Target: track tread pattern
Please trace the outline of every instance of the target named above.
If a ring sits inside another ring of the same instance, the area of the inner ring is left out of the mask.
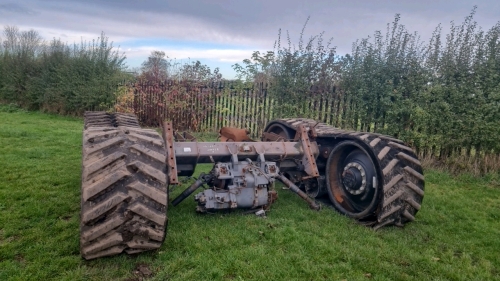
[[[392,137],[374,133],[348,131],[335,128],[327,124],[310,119],[296,118],[291,119],[281,119],[275,120],[267,124],[266,129],[274,124],[281,124],[295,131],[301,123],[307,128],[314,128],[320,141],[335,143],[341,140],[353,140],[363,145],[368,151],[371,151],[373,160],[378,163],[382,186],[382,195],[374,217],[373,228],[378,229],[382,227],[391,225],[402,226],[408,222],[414,221],[416,213],[420,210],[424,194],[424,189],[425,179],[421,165],[413,150],[401,141]]]
[[[166,213],[168,200],[167,187],[166,158],[163,140],[158,133],[153,130],[145,130],[141,129],[136,117],[130,114],[99,112],[85,112],[83,137],[80,241],[81,254],[86,260],[123,253],[136,253],[159,248],[166,235],[167,217]]]
[[[133,114],[127,113],[116,113],[114,114],[115,118],[115,122],[116,126],[126,126],[131,127],[140,128],[139,122],[137,117]]]
[[[112,115],[106,112],[85,112],[84,115],[84,127],[85,129],[93,127],[109,127],[113,126],[113,120]]]

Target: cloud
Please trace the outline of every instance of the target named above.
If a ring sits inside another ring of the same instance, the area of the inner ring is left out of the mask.
[[[265,0],[243,1],[208,0],[160,1],[92,0],[54,0],[44,1],[24,0],[24,6],[17,4],[6,4],[0,21],[0,25],[15,24],[40,29],[60,30],[54,34],[66,34],[69,40],[90,34],[95,38],[103,31],[116,43],[132,40],[151,38],[223,44],[235,48],[272,49],[278,33],[278,28],[283,28],[283,37],[289,29],[292,42],[296,43],[302,28],[308,16],[312,16],[304,34],[306,38],[324,31],[326,39],[333,37],[333,44],[339,47],[339,52],[349,52],[353,41],[371,35],[376,30],[385,30],[386,23],[392,21],[396,13],[402,13],[402,22],[410,30],[419,32],[424,40],[428,39],[434,29],[440,22],[446,25],[452,20],[459,22],[472,10],[472,4],[465,0],[448,1],[442,0],[400,1],[366,0],[352,0],[347,2],[338,0],[325,1],[317,0],[304,1],[300,0],[273,1]],[[477,19],[480,25],[489,27],[496,23],[500,9],[498,0],[480,0]],[[26,11],[29,6],[37,15],[30,15],[19,11]]]
[[[90,34],[99,34],[102,30],[111,37],[113,41],[117,42],[141,38],[166,38],[176,40],[182,40],[204,42],[215,42],[233,45],[253,45],[260,40],[246,36],[242,33],[234,32],[225,27],[209,21],[189,15],[172,13],[168,11],[161,13],[145,10],[122,9],[118,7],[98,7],[91,5],[83,5],[82,3],[60,2],[57,6],[51,5],[39,7],[40,11],[39,15],[33,17],[8,14],[0,20],[0,24],[6,25],[11,24],[22,26],[36,26],[37,29],[60,30],[54,34],[79,33],[83,35]]]
[[[150,55],[151,51],[157,50],[164,51],[166,55],[171,59],[182,60],[190,59],[194,60],[199,59],[206,59],[216,61],[231,63],[235,63],[240,62],[245,59],[250,57],[253,51],[252,50],[232,49],[191,49],[159,48],[155,46],[143,46],[145,47],[133,48],[127,48],[126,51],[127,58],[144,58]]]
[[[101,35],[98,33],[84,32],[72,30],[62,30],[57,28],[37,27],[33,28],[33,26],[25,25],[17,25],[21,30],[25,30],[34,29],[39,32],[39,33],[45,40],[60,39],[64,42],[71,44],[75,43],[78,44],[82,42],[89,42],[96,39]],[[125,37],[121,38],[119,37],[115,37],[122,40],[126,39]]]
[[[21,5],[14,2],[0,4],[0,25],[16,25],[23,29],[36,29],[47,39],[60,38],[68,43],[95,40],[103,30],[115,46],[120,45],[130,59],[140,60],[141,55],[144,60],[152,49],[164,50],[170,56],[184,59],[188,57],[195,59],[204,58],[220,62],[235,62],[249,57],[252,50],[272,50],[280,28],[282,28],[282,46],[287,44],[287,29],[292,43],[297,44],[303,26],[309,15],[311,17],[303,35],[305,39],[324,31],[324,39],[334,38],[332,42],[340,55],[351,51],[352,42],[373,34],[376,29],[385,32],[387,23],[392,21],[396,13],[401,13],[401,22],[411,31],[418,31],[424,41],[428,40],[437,25],[441,22],[446,33],[451,19],[460,24],[474,6],[467,0],[422,0],[418,1],[358,0],[343,1],[339,0],[272,0],[235,1],[219,0],[185,0],[181,1],[123,0],[47,0],[43,1],[23,0]],[[488,29],[499,20],[500,10],[500,0],[477,0],[478,10],[475,18],[483,29]],[[171,44],[173,42],[182,42],[182,46]]]
[[[36,12],[30,9],[16,3],[8,3],[6,4],[0,4],[0,14],[5,13],[23,14],[28,15],[33,15],[37,14]]]

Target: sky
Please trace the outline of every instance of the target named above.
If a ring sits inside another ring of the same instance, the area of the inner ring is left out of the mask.
[[[426,42],[438,24],[442,24],[444,34],[448,29],[452,20],[460,24],[476,4],[478,8],[475,19],[482,28],[488,30],[500,20],[500,0],[479,0],[475,1],[455,0],[394,0],[390,1],[376,0],[325,0],[254,0],[250,1],[238,0],[164,0],[160,1],[140,0],[0,0],[0,26],[14,25],[23,30],[35,29],[46,41],[57,37],[68,43],[97,39],[103,31],[112,43],[126,54],[128,67],[139,67],[153,50],[164,51],[169,58],[184,62],[199,60],[213,69],[219,67],[224,77],[230,79],[235,77],[232,65],[250,57],[253,51],[272,51],[280,28],[285,35],[288,30],[292,43],[296,44],[305,22],[310,17],[305,30],[305,38],[324,32],[324,39],[332,38],[332,44],[337,47],[337,54],[342,55],[350,52],[353,41],[371,35],[377,30],[385,31],[387,23],[393,22],[395,14],[401,14],[401,22],[411,31],[417,31]]]

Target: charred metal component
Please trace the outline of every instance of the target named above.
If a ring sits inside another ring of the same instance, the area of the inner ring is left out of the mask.
[[[319,205],[298,187],[284,176],[281,173],[278,178],[282,182],[287,186],[290,190],[298,195],[308,203],[311,209],[318,210],[320,210],[320,205]]]
[[[285,177],[298,186],[301,190],[305,191],[308,196],[314,198],[318,198],[327,194],[326,177],[322,175],[318,177],[312,177],[308,175],[301,171],[290,170],[283,173]]]
[[[399,140],[384,135],[341,130],[313,120],[296,118],[276,120],[267,125],[262,139],[269,142],[240,142],[210,143],[186,142],[173,144],[173,153],[176,165],[178,176],[191,175],[197,163],[232,163],[233,167],[227,166],[227,170],[235,169],[237,164],[246,160],[260,162],[271,161],[276,162],[276,166],[285,176],[277,177],[304,199],[311,201],[309,197],[318,198],[327,193],[334,207],[342,213],[359,220],[370,221],[377,227],[388,225],[402,225],[406,222],[414,220],[414,215],[418,210],[422,201],[424,179],[421,166],[412,151]],[[245,139],[248,135],[246,130],[225,128],[219,132],[228,141]],[[231,179],[219,179],[213,190],[228,189],[230,185],[235,185]],[[233,200],[227,190],[227,197],[224,202]],[[254,204],[240,204],[251,208]],[[167,142],[167,149],[171,146]]]

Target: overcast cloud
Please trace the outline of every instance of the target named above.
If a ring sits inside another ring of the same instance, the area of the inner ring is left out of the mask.
[[[216,1],[198,0],[167,1],[73,0],[20,1],[0,0],[0,26],[15,25],[23,29],[34,29],[39,31],[45,39],[59,38],[70,43],[97,38],[103,30],[109,38],[125,52],[130,66],[138,66],[152,50],[163,50],[170,58],[185,59],[199,59],[213,67],[220,66],[225,76],[233,76],[230,65],[249,57],[253,50],[271,50],[277,37],[278,29],[289,30],[293,41],[297,42],[298,36],[308,16],[312,17],[306,29],[306,36],[317,34],[324,31],[326,38],[333,38],[333,44],[337,46],[339,55],[350,52],[352,41],[372,34],[376,30],[384,30],[387,23],[392,21],[396,12],[401,14],[401,21],[410,31],[418,31],[423,40],[427,40],[432,32],[439,23],[443,24],[445,33],[451,19],[460,24],[475,4],[479,7],[475,19],[483,29],[488,29],[500,20],[500,0],[467,1],[463,0],[448,1],[430,0],[410,1],[382,1],[378,0],[324,1],[315,0],[303,1],[294,0],[280,1],[267,0],[241,1],[220,0]]]

